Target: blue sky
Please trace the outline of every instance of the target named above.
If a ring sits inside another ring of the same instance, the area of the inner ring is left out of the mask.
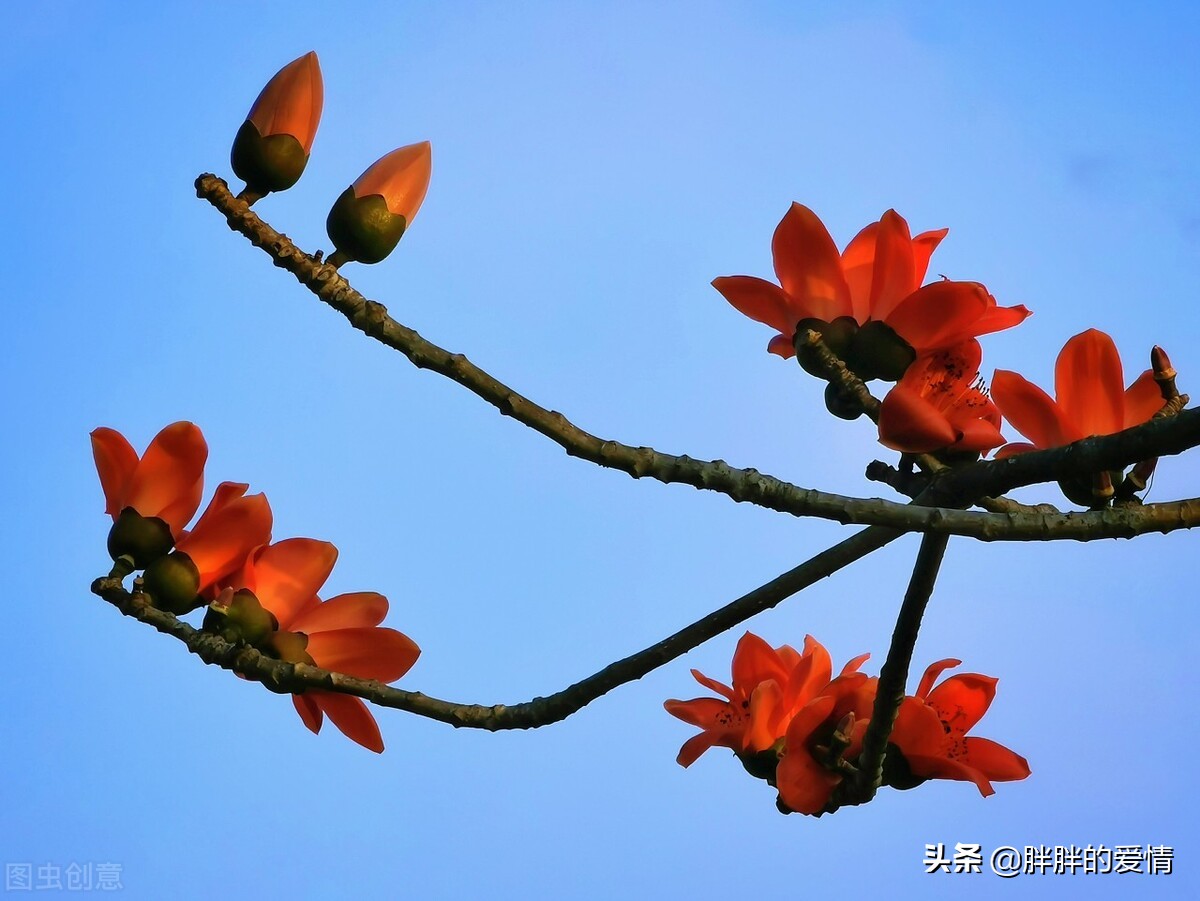
[[[330,203],[371,161],[400,144],[432,140],[435,171],[426,204],[392,259],[344,273],[400,320],[598,435],[767,471],[802,485],[871,496],[886,490],[861,478],[869,459],[889,459],[868,426],[825,416],[818,383],[763,351],[770,332],[733,311],[708,284],[717,274],[770,274],[770,233],[792,200],[814,208],[840,243],[893,207],[917,230],[950,227],[930,272],[983,281],[1003,304],[1026,303],[1034,317],[985,343],[985,368],[1012,368],[1047,386],[1061,344],[1089,326],[1114,335],[1132,379],[1155,342],[1169,349],[1186,392],[1200,363],[1195,274],[1200,257],[1198,10],[1181,3],[945,4],[636,3],[408,4],[82,4],[14,8],[0,71],[9,323],[0,336],[6,440],[0,443],[7,585],[0,847],[4,864],[120,863],[127,897],[209,898],[218,887],[263,897],[698,898],[833,890],[994,898],[1011,887],[994,876],[924,876],[924,844],[1169,844],[1177,849],[1173,876],[1021,877],[1031,897],[1183,897],[1196,888],[1196,716],[1184,703],[1198,646],[1191,534],[1082,545],[980,545],[953,539],[916,653],[916,667],[949,655],[1001,680],[996,704],[976,730],[1025,754],[1034,774],[984,800],[966,783],[931,784],[822,819],[778,816],[771,792],[718,750],[684,772],[673,757],[692,730],[662,712],[662,699],[698,695],[689,666],[723,679],[740,629],[600,700],[562,724],[527,734],[472,734],[389,710],[378,713],[388,751],[377,758],[336,733],[308,734],[286,700],[209,667],[91,596],[108,526],[86,439],[96,425],[118,427],[140,448],[168,421],[195,420],[210,441],[209,481],[244,480],[271,497],[278,537],[331,539],[342,552],[329,592],[378,589],[425,653],[401,685],[467,703],[513,703],[552,692],[676,630],[845,536],[837,524],[795,520],[705,494],[596,469],[354,331],[194,198],[192,179],[207,170],[229,178],[228,147],[259,89],[282,64],[315,48],[325,75],[326,109],[308,170],[298,186],[255,209],[307,249],[328,248],[323,225]],[[816,635],[839,662],[867,650],[881,662],[917,542],[911,535],[749,624],[775,645]],[[1157,501],[1200,494],[1195,456],[1163,460],[1150,495]]]

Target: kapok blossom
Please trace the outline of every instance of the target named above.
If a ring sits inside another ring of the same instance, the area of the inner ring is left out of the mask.
[[[338,552],[332,543],[295,537],[256,549],[245,561],[239,572],[221,584],[226,591],[248,590],[275,619],[278,629],[265,641],[269,652],[291,662],[303,662],[346,675],[388,683],[403,677],[416,661],[421,650],[410,638],[395,629],[379,627],[388,610],[388,599],[374,592],[343,594],[322,602],[316,595],[333,569]],[[372,751],[383,752],[384,744],[373,716],[363,699],[334,692],[314,690],[292,696],[297,712],[310,731],[319,732],[325,715],[348,737]]]
[[[125,437],[111,428],[97,428],[90,434],[93,454],[106,502],[105,511],[113,517],[114,525],[109,542],[114,559],[124,554],[130,555],[141,568],[168,551],[197,511],[203,491],[203,475],[208,449],[200,429],[191,422],[180,421],[167,426],[158,433],[140,457]]]
[[[936,352],[917,359],[885,397],[881,405],[878,424],[880,442],[891,449],[911,453],[942,451],[984,453],[1005,442],[1000,430],[1001,414],[983,387],[978,374],[981,352],[979,341],[972,340],[952,348]]]
[[[992,740],[965,736],[986,712],[995,696],[997,679],[974,673],[953,675],[934,688],[933,682],[947,669],[962,664],[958,659],[945,659],[931,664],[924,673],[915,696],[903,698],[889,742],[898,750],[912,775],[918,781],[936,778],[974,782],[984,797],[995,793],[990,782],[1022,780],[1031,774],[1026,759]]]
[[[145,588],[156,607],[179,614],[188,612],[215,596],[222,586],[222,579],[240,568],[253,549],[271,540],[272,512],[264,494],[245,495],[248,484],[225,482],[218,486],[211,501],[193,528],[179,539],[172,554],[157,560],[146,569]]]
[[[779,331],[767,350],[785,358],[795,355],[793,340],[800,323],[825,333],[826,343],[864,378],[898,379],[913,357],[954,346],[974,337],[1016,326],[1030,314],[1024,306],[1000,307],[983,286],[975,282],[942,280],[922,287],[932,253],[949,230],[943,229],[911,237],[907,222],[892,209],[861,231],[840,254],[824,223],[808,208],[794,202],[774,232],[772,250],[779,285],[751,276],[731,276],[715,278],[713,285],[740,312]],[[896,336],[904,343],[894,348]]]
[[[792,715],[818,691],[829,683],[832,665],[828,652],[810,636],[806,637],[803,654],[786,644],[775,649],[753,633],[746,632],[737,644],[732,663],[732,688],[693,669],[691,674],[700,684],[721,695],[723,699],[707,697],[686,701],[668,700],[663,705],[670,714],[704,730],[684,743],[677,757],[678,763],[686,768],[711,747],[728,747],[743,757],[768,750],[785,734]]]
[[[996,453],[997,459],[1037,449],[1057,447],[1091,436],[1111,434],[1148,421],[1164,404],[1151,370],[1143,371],[1127,389],[1119,354],[1110,336],[1096,329],[1090,329],[1068,340],[1057,358],[1055,373],[1055,399],[1015,372],[997,369],[993,380],[992,398],[1002,414],[1030,443],[1018,442],[1007,444]]]

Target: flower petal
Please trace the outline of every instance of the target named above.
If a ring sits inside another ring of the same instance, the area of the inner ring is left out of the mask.
[[[389,683],[401,678],[413,666],[420,654],[420,649],[409,637],[394,629],[377,627],[373,628],[355,628],[316,632],[308,635],[307,651],[319,667],[360,678]]]
[[[677,763],[686,768],[696,761],[699,757],[709,749],[715,746],[716,740],[714,734],[706,731],[696,735],[686,741],[681,748],[677,756]]]
[[[914,289],[924,281],[926,276],[930,259],[934,251],[948,233],[949,228],[945,228],[921,233],[912,240],[913,267],[914,277]]]
[[[264,494],[236,497],[248,487],[242,483],[221,483],[204,513],[191,532],[177,542],[177,549],[190,557],[200,572],[200,591],[224,581],[243,566],[253,550],[269,541],[272,522],[271,510]]]
[[[729,700],[732,701],[735,696],[733,689],[723,683],[706,676],[697,670],[692,668],[691,673],[697,682]]]
[[[138,454],[122,434],[108,427],[99,427],[90,433],[94,459],[106,502],[105,512],[111,515],[115,521],[125,505],[126,488],[138,464]]]
[[[1114,343],[1108,335],[1096,329],[1090,329],[1071,338],[1058,356],[1055,373],[1056,400],[1065,418],[1074,425],[1080,437],[1112,434],[1124,428],[1124,385],[1121,361]]]
[[[300,695],[292,695],[293,703],[305,726],[314,733],[319,733],[323,722],[323,715],[320,708],[310,693]]]
[[[1152,370],[1145,370],[1124,393],[1124,407],[1123,428],[1129,428],[1147,422],[1161,409],[1164,403],[1158,384],[1154,379]]]
[[[1005,370],[996,370],[992,383],[991,397],[1006,419],[1038,448],[1043,449],[1064,445],[1081,437],[1065,419],[1058,405],[1040,388],[1016,373]],[[1011,451],[1003,455],[1007,456],[1016,451]]]
[[[944,413],[907,385],[901,383],[894,386],[885,397],[880,408],[878,424],[879,441],[888,448],[899,451],[913,453],[924,453],[949,447],[959,439],[959,433],[951,424]]]
[[[997,678],[974,673],[966,673],[950,677],[929,692],[926,701],[937,713],[940,719],[949,729],[951,734],[962,734],[970,730],[986,712],[995,697]]]
[[[1024,321],[1032,313],[1023,305],[1017,305],[1010,307],[1003,307],[995,306],[993,300],[987,311],[972,325],[972,336],[976,337],[1008,329],[1017,325]]]
[[[842,270],[841,257],[831,236],[819,218],[807,207],[794,202],[775,230],[772,241],[772,250],[775,269],[783,290],[789,298],[791,310],[797,320],[811,316],[828,321],[852,313],[850,294]]]
[[[208,453],[207,445],[199,428],[189,422],[176,422],[163,429],[151,442],[126,485],[124,502],[144,516],[159,517],[168,523],[173,535],[178,535],[191,519],[199,505],[203,489],[203,472]]]
[[[787,295],[780,287],[768,281],[752,276],[739,275],[719,277],[712,281],[712,286],[738,311],[756,321],[768,325],[782,333],[794,332],[799,317],[795,317],[789,308]]]
[[[990,295],[979,283],[943,280],[919,288],[898,303],[887,316],[886,324],[915,349],[918,355],[959,344],[977,335],[974,327],[988,309]]]
[[[760,637],[747,631],[739,641],[736,647],[732,662],[732,680],[735,693],[747,697],[758,684],[770,680],[783,684],[787,681],[788,674],[782,665],[775,650]]]
[[[1017,781],[1028,777],[1031,771],[1026,759],[1004,746],[986,738],[968,737],[963,740],[964,756],[959,760],[964,764],[982,773],[991,781]]]
[[[361,592],[344,594],[331,598],[295,617],[288,627],[288,631],[298,631],[308,634],[324,631],[353,628],[367,628],[378,625],[384,618],[388,610],[388,601],[383,595],[373,592]]]
[[[852,316],[860,324],[869,319],[872,276],[876,252],[876,238],[879,228],[879,222],[873,222],[861,230],[850,242],[842,253],[841,264],[851,298]]]
[[[364,747],[377,753],[383,753],[384,745],[376,721],[363,700],[357,697],[331,692],[318,692],[305,693],[313,698],[319,707],[342,733]]]
[[[925,671],[920,682],[915,696],[923,700],[927,698],[935,682],[945,670],[956,667],[961,665],[962,661],[955,658],[946,658],[930,664]]]
[[[906,221],[893,210],[888,210],[882,216],[876,236],[870,298],[870,318],[881,321],[886,319],[899,303],[915,291],[920,282],[914,278],[912,238]]]
[[[985,774],[953,758],[904,753],[904,756],[912,773],[921,778],[937,778],[973,782],[978,788],[982,796],[986,797],[996,793]]]
[[[794,342],[790,337],[784,334],[781,334],[774,337],[769,341],[767,349],[769,353],[779,356],[785,359],[789,359],[795,356]]]
[[[291,625],[301,609],[307,606],[330,575],[337,557],[337,548],[328,542],[304,538],[292,538],[262,548],[247,562],[245,584],[255,594],[261,604],[277,617],[281,629],[292,631]]]
[[[715,698],[706,697],[684,701],[672,699],[664,702],[664,708],[673,716],[691,725],[706,729],[716,728],[719,717],[729,709],[729,703]]]

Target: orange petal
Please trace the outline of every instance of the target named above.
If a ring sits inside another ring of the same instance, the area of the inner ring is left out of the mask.
[[[788,674],[784,669],[774,649],[759,636],[746,632],[739,641],[736,647],[732,662],[732,679],[735,692],[748,696],[759,683],[774,680],[782,684],[787,681]]]
[[[849,289],[842,271],[841,258],[833,239],[819,219],[810,209],[794,202],[775,230],[772,241],[772,248],[775,270],[783,290],[791,300],[791,310],[798,320],[809,316],[829,321],[852,313]]]
[[[930,259],[934,251],[948,233],[948,228],[923,232],[912,240],[912,246],[914,282],[914,289],[924,281],[926,276]]]
[[[1016,373],[1005,370],[996,370],[992,383],[991,397],[1006,419],[1038,448],[1043,449],[1059,446],[1081,438],[1065,420],[1058,406],[1043,390]]]
[[[930,664],[925,671],[919,684],[916,694],[916,698],[926,699],[934,684],[941,674],[947,670],[961,665],[962,661],[955,658],[946,658]]]
[[[1028,777],[1031,772],[1027,760],[1009,749],[989,739],[968,737],[963,740],[964,755],[960,760],[966,765],[984,774],[990,781],[1017,781]]]
[[[825,806],[841,777],[818,764],[808,751],[807,744],[813,733],[832,713],[835,701],[832,697],[820,697],[807,704],[793,719],[787,731],[786,752],[779,763],[776,776],[780,797],[789,808],[800,813],[815,814]]]
[[[995,697],[997,679],[979,674],[967,673],[950,677],[929,692],[926,702],[937,711],[939,718],[950,730],[951,734],[962,734],[970,730],[986,712]]]
[[[973,782],[984,797],[994,794],[994,790],[984,773],[949,757],[928,756],[904,753],[905,758],[913,774],[923,778],[937,778]]]
[[[1012,442],[1001,447],[994,456],[994,459],[998,460],[1019,454],[1039,450],[1036,446],[1032,444],[1024,442]]]
[[[915,349],[918,355],[956,345],[968,340],[978,334],[972,329],[987,310],[990,297],[982,285],[972,282],[947,281],[943,280],[919,288],[898,303],[887,316],[886,324]]]
[[[873,222],[860,231],[851,241],[842,253],[841,262],[845,278],[851,298],[853,318],[861,324],[869,318],[871,306],[870,301],[873,269],[875,261],[876,247],[876,237],[879,227],[879,222]]]
[[[870,319],[885,320],[900,302],[917,289],[919,283],[914,277],[912,238],[906,221],[893,210],[888,210],[883,216],[877,233],[870,299]]]
[[[903,384],[897,384],[888,393],[881,404],[878,423],[879,442],[890,449],[912,453],[923,453],[947,448],[958,440],[959,434],[951,425],[945,414],[932,405],[916,391]]]
[[[936,757],[943,756],[948,750],[951,743],[935,710],[918,697],[906,696],[901,703],[889,742],[899,747],[908,760],[917,755]]]
[[[1108,335],[1095,329],[1090,329],[1069,340],[1058,357],[1055,372],[1056,399],[1065,419],[1074,426],[1080,437],[1111,434],[1124,428],[1124,385],[1121,361],[1114,343]]]
[[[252,121],[262,137],[280,134],[292,135],[299,141],[306,154],[310,152],[323,108],[323,82],[316,53],[310,52],[285,66],[269,81],[257,98],[247,118]]]
[[[203,489],[203,475],[208,449],[200,429],[190,422],[178,422],[164,428],[151,442],[126,485],[125,505],[132,507],[144,516],[158,516],[168,523],[173,535],[178,535],[191,519],[199,505]]]
[[[288,627],[288,631],[298,631],[308,634],[324,631],[353,628],[367,628],[378,625],[384,618],[388,610],[388,601],[383,595],[373,592],[359,592],[340,595],[329,599],[296,616]]]
[[[307,728],[314,733],[319,733],[323,722],[323,715],[319,706],[310,694],[297,695],[293,694],[292,698],[295,708]]]
[[[200,571],[200,592],[224,579],[242,567],[253,549],[269,541],[272,521],[270,507],[264,494],[222,500],[232,492],[245,490],[245,484],[223,483],[193,530],[177,543],[177,549],[187,554]],[[265,598],[259,597],[260,602],[266,606]]]
[[[783,691],[778,682],[771,680],[759,684],[753,691],[750,698],[749,719],[743,735],[741,751],[758,752],[770,748],[783,734],[784,718],[789,711],[784,709]]]
[[[706,697],[683,701],[672,699],[664,702],[664,708],[672,715],[691,725],[706,729],[715,729],[720,717],[730,708],[728,703],[715,698]]]
[[[352,185],[355,197],[360,198],[376,194],[382,196],[390,213],[404,218],[406,228],[410,226],[426,195],[431,175],[431,144],[426,141],[399,148],[385,155],[365,171]]]
[[[137,466],[139,456],[122,434],[105,426],[93,430],[90,434],[94,458],[106,502],[105,512],[116,518],[127,505],[124,500],[127,486]]]
[[[795,352],[793,340],[786,335],[781,334],[774,337],[769,341],[767,349],[769,353],[779,356],[785,359],[789,359],[795,356]]]
[[[865,653],[853,658],[847,662],[841,671],[840,675],[848,675],[857,672],[861,667],[870,657],[871,653]]]
[[[714,279],[712,285],[738,311],[754,320],[770,326],[783,334],[794,332],[798,318],[789,309],[787,296],[779,286],[765,280],[751,276],[727,276]]]
[[[718,681],[706,676],[697,670],[692,668],[691,673],[696,680],[702,685],[723,696],[729,700],[733,700],[735,696],[733,689]]]
[[[409,637],[394,629],[377,627],[342,629],[309,633],[307,651],[317,665],[325,669],[365,679],[372,679],[386,683],[399,679],[413,666],[420,654],[420,649]]]
[[[1002,307],[994,306],[994,298],[987,311],[972,325],[971,332],[974,337],[1008,329],[1017,325],[1024,321],[1032,313],[1023,304],[1010,307]]]
[[[281,629],[292,631],[291,625],[301,609],[307,607],[329,576],[337,558],[337,548],[328,542],[304,538],[292,538],[264,547],[256,553],[246,568],[246,587],[253,591],[261,604],[277,617]]]
[[[357,697],[330,692],[309,692],[304,696],[313,698],[324,713],[342,733],[364,747],[377,753],[382,753],[384,746],[376,721],[363,700]]]
[[[715,746],[715,736],[709,732],[703,732],[685,741],[677,756],[677,763],[686,768],[696,761],[704,752]]]
[[[1124,407],[1123,428],[1129,428],[1147,422],[1161,409],[1164,403],[1158,384],[1154,379],[1152,370],[1145,370],[1124,393]]]

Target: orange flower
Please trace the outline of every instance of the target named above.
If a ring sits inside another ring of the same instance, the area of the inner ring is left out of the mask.
[[[278,657],[295,662],[304,662],[347,675],[388,683],[397,680],[411,668],[421,652],[417,645],[400,631],[379,627],[388,610],[388,599],[374,592],[343,594],[323,602],[316,595],[331,572],[338,552],[331,543],[296,537],[257,549],[245,562],[240,572],[223,584],[226,589],[248,589],[275,618],[279,629],[271,636],[270,645]],[[364,701],[354,696],[324,691],[310,691],[292,697],[296,709],[306,726],[315,733],[320,730],[325,714],[349,738],[375,752],[385,749],[376,722]]]
[[[231,155],[231,164],[236,175],[246,182],[248,189],[259,195],[287,189],[297,182],[307,163],[323,109],[323,83],[316,52],[309,52],[281,69],[263,88],[235,139]]]
[[[775,775],[781,809],[807,814],[819,814],[829,802],[833,792],[843,779],[843,773],[838,767],[839,761],[855,759],[861,751],[862,741],[871,716],[878,680],[855,671],[864,658],[858,658],[846,665],[841,675],[822,689],[819,694],[795,714],[788,725],[784,747]]]
[[[692,670],[693,677],[702,685],[723,696],[724,700],[708,697],[686,701],[668,700],[663,705],[670,714],[704,730],[683,744],[677,758],[679,764],[687,768],[710,747],[729,747],[740,755],[750,755],[770,749],[786,732],[788,722],[795,711],[829,683],[832,665],[828,652],[810,636],[806,637],[803,654],[786,645],[774,649],[758,636],[747,631],[738,642],[732,662],[732,688]]]
[[[218,486],[211,501],[192,530],[180,537],[174,552],[157,560],[145,569],[145,589],[157,607],[180,615],[204,604],[204,598],[212,598],[220,588],[222,579],[240,568],[253,549],[269,541],[272,527],[272,513],[264,494],[245,496],[248,484],[225,482]]]
[[[912,453],[924,453],[941,450],[983,453],[1003,443],[1000,412],[989,398],[978,377],[981,349],[978,341],[971,341],[919,358],[885,397],[881,406],[878,427],[881,444],[895,450]]]
[[[955,346],[971,338],[1017,325],[1030,314],[1024,306],[1001,308],[979,283],[944,280],[921,287],[933,252],[948,230],[929,231],[912,238],[905,220],[892,210],[862,230],[840,255],[830,235],[817,216],[808,208],[794,202],[774,233],[772,251],[779,285],[751,276],[719,277],[712,283],[738,311],[779,331],[767,350],[786,358],[794,355],[793,338],[800,323],[823,332],[830,347],[864,378],[898,379],[914,356]]]
[[[369,167],[336,201],[327,218],[327,233],[343,259],[364,263],[379,262],[391,253],[414,218],[426,195],[431,175],[431,145],[428,141],[402,147],[387,154]]]
[[[1151,370],[1145,370],[1126,390],[1120,356],[1110,336],[1095,329],[1090,329],[1068,340],[1057,359],[1055,377],[1056,399],[1052,399],[1041,389],[1013,371],[996,370],[991,395],[1005,418],[1032,443],[1007,443],[995,456],[1002,459],[1013,454],[1065,445],[1090,436],[1111,434],[1148,421],[1164,404]]]
[[[984,796],[994,794],[990,781],[1014,781],[1026,778],[1030,773],[1027,761],[1016,753],[990,740],[966,735],[988,710],[994,698],[997,679],[974,673],[958,674],[947,679],[934,689],[933,683],[944,670],[962,664],[958,659],[945,659],[929,665],[921,681],[916,696],[905,697],[899,710],[896,723],[889,740],[900,752],[915,782],[894,782],[900,788],[910,787],[926,779],[939,778],[974,782]]]
[[[192,423],[181,421],[165,427],[156,436],[140,458],[128,441],[118,432],[109,428],[97,428],[90,434],[94,458],[106,501],[106,511],[115,520],[108,545],[114,559],[125,554],[133,557],[137,566],[142,567],[168,552],[198,508],[203,489],[203,475],[208,449],[200,429]]]

